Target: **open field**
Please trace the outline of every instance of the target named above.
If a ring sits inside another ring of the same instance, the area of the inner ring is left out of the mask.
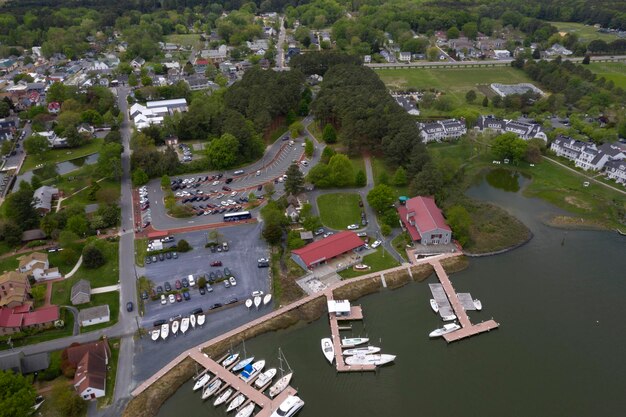
[[[357,193],[333,193],[322,195],[316,200],[319,208],[321,221],[327,227],[338,230],[345,230],[347,226],[354,223],[358,224],[360,221],[360,208],[358,204],[360,197]]]
[[[389,167],[383,158],[377,157],[371,157],[372,166],[372,170],[374,178],[374,184],[377,185],[381,183],[380,179],[383,172],[386,172],[388,179],[388,185],[392,187],[396,192],[396,196],[408,196],[408,184],[403,186],[397,186],[392,184],[393,177],[395,173],[396,168]],[[410,182],[410,178],[406,179]]]
[[[596,28],[590,25],[586,25],[581,23],[567,22],[548,22],[556,27],[561,32],[571,33],[577,35],[579,39],[583,41],[602,40],[609,42],[620,38],[617,35],[608,33],[599,33]]]
[[[626,88],[626,64],[622,62],[616,62],[614,63],[591,63],[586,67],[591,71],[599,76],[604,77],[608,82],[609,80],[613,81],[616,87]]]
[[[380,271],[398,266],[399,264],[392,255],[391,256],[382,246],[377,249],[375,253],[368,255],[363,258],[363,264],[370,266],[370,269],[362,271],[356,271],[350,268],[340,272],[339,275],[343,278],[351,278],[370,273]]]
[[[95,138],[90,140],[89,143],[78,148],[70,149],[66,148],[62,149],[54,149],[47,151],[43,156],[27,156],[22,167],[21,173],[34,169],[37,165],[49,162],[57,163],[86,156],[98,152],[102,146],[104,139]]]
[[[200,40],[200,36],[197,34],[172,34],[165,37],[165,42],[169,43],[173,43],[184,46],[189,47],[198,46],[202,44]]]

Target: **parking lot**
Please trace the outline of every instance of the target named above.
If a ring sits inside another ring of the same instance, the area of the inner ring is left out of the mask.
[[[159,286],[164,287],[167,281],[175,291],[175,282],[193,274],[196,286],[181,289],[188,291],[190,299],[163,304],[159,301],[146,300],[145,313],[142,322],[142,327],[151,327],[155,320],[166,319],[179,315],[189,315],[192,310],[200,308],[207,312],[216,302],[224,305],[236,298],[239,304],[251,296],[252,291],[260,290],[267,292],[269,288],[268,268],[258,268],[257,259],[269,257],[268,245],[260,238],[262,224],[250,224],[218,229],[220,242],[227,242],[229,250],[215,253],[204,247],[208,240],[207,230],[174,235],[175,243],[184,238],[194,248],[190,252],[178,253],[178,258],[166,259],[148,264],[137,274],[144,275],[154,283],[155,288]],[[202,276],[209,278],[211,271],[216,275],[218,271],[224,276],[224,268],[228,268],[236,280],[236,285],[226,288],[224,281],[211,284],[212,291],[201,295],[196,281]],[[232,309],[233,314],[247,314],[247,309],[243,306]],[[222,267],[210,266],[213,261],[221,261]]]

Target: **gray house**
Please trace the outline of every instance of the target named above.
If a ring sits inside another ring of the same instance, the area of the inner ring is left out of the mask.
[[[0,356],[0,370],[11,370],[17,373],[28,374],[47,369],[50,366],[49,353],[46,352],[27,356],[21,351],[12,351],[8,353]]]
[[[90,282],[82,279],[72,286],[70,299],[73,305],[77,305],[91,302],[90,301],[91,288]]]
[[[101,305],[93,307],[84,309],[79,311],[78,319],[81,326],[84,327],[97,324],[108,322],[110,319],[110,310],[108,305]]]

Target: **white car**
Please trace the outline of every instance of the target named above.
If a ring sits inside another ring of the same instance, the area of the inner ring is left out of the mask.
[[[226,201],[228,205],[236,205],[236,202],[230,199],[229,199]]]
[[[169,300],[170,304],[172,304],[176,302],[175,296],[172,294],[169,295]]]
[[[229,280],[229,281],[231,285],[232,286],[236,286],[237,284],[237,283],[234,277],[230,277]]]
[[[216,186],[220,184],[220,181],[215,181],[211,184],[214,186]]]
[[[323,238],[326,238],[334,234],[332,233],[334,232],[328,232],[323,234]]]
[[[348,228],[346,229],[350,230],[354,230],[358,229],[358,225],[356,224],[352,224],[346,227]]]
[[[165,294],[161,294],[161,304],[163,305],[167,304],[167,300]]]
[[[235,192],[234,190],[230,195],[231,197],[235,197],[237,194],[236,190]]]
[[[377,240],[371,244],[371,248],[375,249],[379,246],[380,246],[382,242],[378,240]]]
[[[228,202],[224,201],[223,200],[220,204],[223,206],[228,206],[229,204]]]
[[[260,176],[261,175],[261,171],[259,170],[256,171],[256,176]]]
[[[367,235],[367,233],[365,232],[358,232],[357,235],[359,237],[366,237]]]
[[[252,297],[259,296],[263,296],[264,294],[264,292],[259,290],[257,291],[252,292]]]

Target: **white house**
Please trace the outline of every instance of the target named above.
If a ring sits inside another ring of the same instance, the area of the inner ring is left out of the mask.
[[[411,53],[409,52],[400,52],[398,58],[399,61],[404,62],[410,62],[411,60]]]
[[[78,320],[82,327],[108,322],[110,319],[110,311],[109,306],[106,304],[89,308],[83,309],[79,311]]]
[[[35,134],[45,137],[48,141],[49,146],[53,148],[67,147],[68,146],[66,138],[58,137],[55,133],[54,131],[44,131],[42,132],[38,132]]]
[[[504,133],[508,132],[515,133],[520,138],[526,140],[537,138],[547,142],[547,136],[542,127],[536,123],[530,123],[496,118],[492,116],[480,116],[477,121],[476,129],[482,131],[487,130],[491,130],[498,133]]]
[[[589,142],[584,142],[560,135],[551,144],[550,149],[555,152],[557,156],[561,156],[573,161],[577,167],[587,170],[599,171],[605,168],[606,164],[611,161],[622,161],[626,159],[626,151],[618,146],[612,144],[606,143],[599,146]],[[617,179],[620,175],[620,171],[618,164],[615,171],[615,164],[611,164],[612,173]]]
[[[408,113],[412,115],[419,115],[420,113],[419,109],[418,109],[416,104],[411,95],[404,95],[396,94],[392,95],[396,102]]]
[[[626,185],[626,161],[622,160],[616,160],[614,161],[608,161],[605,165],[605,171],[608,178],[613,180],[619,184],[623,184]]]
[[[435,141],[439,142],[440,140],[458,138],[467,133],[466,125],[464,119],[447,119],[428,123],[419,123],[418,126],[420,129],[420,136],[424,143]]]
[[[38,282],[54,279],[61,278],[63,277],[57,268],[49,268],[48,255],[44,253],[34,252],[33,253],[19,257],[19,271],[33,276],[34,279]]]

